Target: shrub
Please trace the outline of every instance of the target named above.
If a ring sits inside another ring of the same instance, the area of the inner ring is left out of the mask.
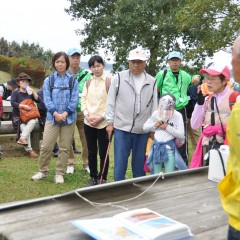
[[[1,55],[0,56],[0,70],[3,71],[10,73],[11,69],[11,62],[9,58],[9,57]]]
[[[32,85],[37,88],[38,88],[42,87],[45,76],[46,74],[43,65],[39,62],[33,59],[23,58],[11,58],[12,65],[11,72],[13,77],[16,77],[19,73],[24,72],[28,74],[32,79]]]

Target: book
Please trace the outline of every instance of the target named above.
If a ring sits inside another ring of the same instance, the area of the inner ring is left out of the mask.
[[[157,213],[147,208],[138,209],[124,212],[114,215],[113,217],[107,218],[90,219],[76,220],[71,221],[71,223],[95,239],[100,240],[139,240],[137,239],[146,240],[155,240],[159,239],[164,240],[171,240],[186,239],[192,237],[193,235],[187,225],[174,220],[163,215]]]

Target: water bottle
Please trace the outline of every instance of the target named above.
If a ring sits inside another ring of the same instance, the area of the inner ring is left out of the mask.
[[[30,89],[29,85],[26,85],[26,90],[29,95],[32,95],[32,91]]]

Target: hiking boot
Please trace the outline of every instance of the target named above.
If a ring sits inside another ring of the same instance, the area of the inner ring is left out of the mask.
[[[29,151],[27,151],[27,153],[29,157],[30,158],[34,158],[38,157],[38,155],[35,151],[31,150]]]
[[[74,172],[74,166],[70,165],[72,166],[68,166],[66,172],[68,174],[73,174]]]
[[[37,172],[34,176],[31,177],[31,180],[36,181],[42,180],[46,178],[47,176],[47,175],[41,172]]]
[[[25,138],[21,138],[16,142],[19,144],[25,146],[29,145],[28,144],[27,140]]]
[[[90,175],[90,171],[89,166],[85,167],[84,166],[84,170],[88,172]]]
[[[62,175],[56,175],[55,178],[55,183],[58,184],[63,184],[64,183],[64,179]]]
[[[88,187],[98,185],[98,180],[99,179],[91,178],[87,184],[86,187]]]

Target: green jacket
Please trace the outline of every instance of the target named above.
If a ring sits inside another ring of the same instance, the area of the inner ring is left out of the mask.
[[[81,110],[81,96],[85,82],[90,79],[91,79],[92,75],[87,71],[86,70],[81,68],[79,72],[76,74],[76,78],[78,82],[79,98],[78,104],[77,107],[77,111],[80,112]]]
[[[161,71],[157,73],[156,78],[157,84],[157,88],[160,89],[160,94],[162,95],[168,93],[169,93],[175,96],[176,100],[176,110],[182,109],[184,107],[188,104],[188,98],[187,91],[190,84],[191,84],[192,78],[188,73],[182,70],[179,70],[178,82],[177,83],[176,78],[172,72],[170,68],[168,70],[165,77],[163,82],[163,78],[164,70]]]

